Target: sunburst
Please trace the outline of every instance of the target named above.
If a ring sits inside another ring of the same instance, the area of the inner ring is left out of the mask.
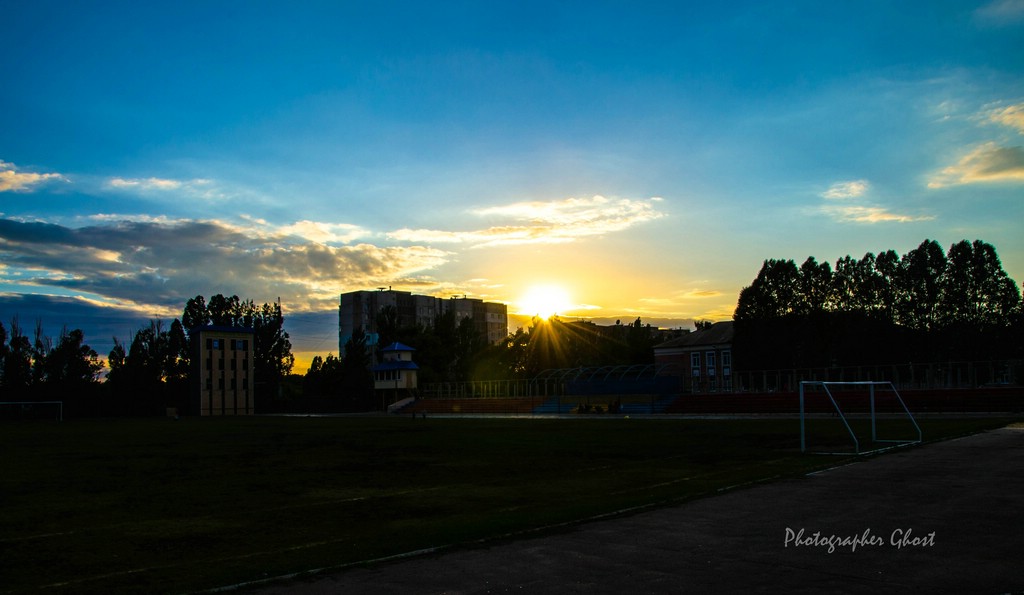
[[[520,313],[547,319],[559,314],[565,314],[572,306],[568,291],[559,285],[535,285],[528,289],[518,302]]]

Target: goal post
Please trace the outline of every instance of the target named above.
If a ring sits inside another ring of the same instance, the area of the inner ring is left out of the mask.
[[[7,419],[40,419],[51,416],[57,421],[63,421],[63,401],[0,401],[0,420]]]
[[[888,381],[833,382],[825,381],[801,381],[799,391],[801,452],[807,452],[807,441],[808,397],[819,392],[812,389],[820,387],[831,405],[830,413],[841,421],[844,429],[852,441],[854,454],[868,454],[889,448],[878,444],[908,445],[922,442],[922,432],[906,404],[893,384]],[[880,390],[884,394],[892,394],[900,408],[894,415],[909,422],[917,439],[908,437],[900,439],[880,438],[878,429],[879,415],[876,401]],[[860,419],[867,418],[870,422],[870,441],[873,448],[862,450],[861,442],[850,423],[851,410],[844,410],[837,396],[845,392],[856,391],[861,395],[867,390],[867,411],[859,414]],[[848,453],[820,453],[817,454],[850,454]]]

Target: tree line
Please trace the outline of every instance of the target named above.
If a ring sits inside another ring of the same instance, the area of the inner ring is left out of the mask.
[[[735,314],[736,336],[734,350],[738,365],[746,369],[766,369],[918,362],[964,361],[1021,358],[1022,302],[1020,289],[1003,269],[995,248],[982,240],[960,241],[946,251],[935,241],[927,240],[901,257],[893,249],[857,259],[846,255],[832,265],[809,257],[798,267],[793,260],[765,260],[754,281],[740,292]]]
[[[10,323],[10,331],[0,321],[0,392],[5,400],[15,401],[26,400],[58,400],[61,394],[87,392],[95,383],[104,366],[97,352],[84,343],[84,333],[79,329],[68,330],[65,325],[56,341],[44,334],[42,323],[37,321],[31,338],[26,333],[17,316]]]
[[[201,294],[187,301],[180,316],[167,325],[156,320],[132,334],[128,342],[116,341],[108,356],[106,382],[98,383],[105,362],[85,342],[82,330],[64,328],[55,341],[45,335],[39,322],[30,335],[15,316],[9,329],[0,323],[0,386],[5,400],[68,400],[84,414],[156,414],[171,406],[187,411],[191,388],[191,361],[195,348],[189,330],[209,325],[251,329],[254,334],[253,360],[257,397],[267,404],[289,386],[296,395],[340,397],[343,408],[357,410],[373,403],[372,365],[381,359],[380,348],[397,341],[413,346],[421,383],[532,378],[546,369],[651,363],[657,334],[640,320],[603,327],[589,322],[536,319],[495,345],[488,345],[471,320],[448,312],[427,325],[401,327],[393,307],[378,313],[376,341],[359,328],[345,347],[345,356],[315,357],[304,377],[290,376],[294,361],[280,306],[216,294],[207,302]],[[958,242],[945,251],[933,240],[927,240],[901,257],[894,250],[836,259],[835,266],[809,257],[799,266],[792,260],[766,259],[753,282],[740,292],[734,318],[737,330],[733,348],[736,366],[746,370],[1022,358],[1024,321],[1020,288],[1004,271],[994,246],[979,240]]]
[[[637,318],[633,323],[599,326],[591,322],[534,318],[527,328],[520,328],[497,344],[488,344],[469,317],[459,318],[451,311],[438,316],[431,324],[402,326],[393,307],[387,306],[375,317],[377,336],[372,346],[364,329],[357,329],[345,347],[343,358],[328,354],[325,359],[317,355],[302,380],[302,391],[305,396],[328,396],[343,399],[342,408],[356,409],[362,404],[373,406],[373,383],[368,368],[382,360],[381,349],[397,341],[415,348],[414,360],[418,366],[418,380],[420,384],[482,380],[529,379],[548,369],[588,366],[623,365],[653,362],[653,347],[656,340],[655,330]]]
[[[167,327],[162,320],[151,320],[149,325],[134,332],[126,343],[116,338],[105,364],[109,369],[104,382],[98,382],[105,366],[96,351],[85,344],[82,330],[63,330],[56,342],[44,335],[41,322],[37,322],[32,340],[28,337],[15,316],[9,333],[0,322],[0,388],[6,401],[62,400],[69,415],[158,415],[171,406],[187,412],[192,388],[192,355],[198,350],[190,330],[209,325],[251,329],[254,334],[253,365],[257,399],[273,398],[295,363],[280,304],[256,305],[253,301],[216,294],[207,302],[201,294],[187,301],[180,318],[175,318]]]

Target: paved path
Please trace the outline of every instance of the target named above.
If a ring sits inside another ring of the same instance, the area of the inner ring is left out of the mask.
[[[267,595],[338,593],[410,594],[529,593],[685,593],[788,592],[883,593],[991,593],[1024,592],[1024,429],[1003,429],[965,438],[904,450],[800,478],[743,489],[665,509],[581,525],[558,534],[423,557],[264,587],[257,591]],[[850,542],[856,535],[866,542],[854,548]],[[833,536],[835,548],[831,553],[825,541]]]

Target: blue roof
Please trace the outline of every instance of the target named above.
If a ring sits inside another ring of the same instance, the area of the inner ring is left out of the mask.
[[[188,329],[188,333],[201,332],[230,332],[251,334],[255,334],[253,327],[240,327],[221,325],[206,325],[204,326],[199,326]]]
[[[390,345],[382,349],[383,352],[411,352],[416,350],[409,346],[399,342],[395,342]]]
[[[410,361],[392,360],[394,361],[386,361],[376,365],[371,368],[372,371],[405,370],[418,370],[418,365]]]

